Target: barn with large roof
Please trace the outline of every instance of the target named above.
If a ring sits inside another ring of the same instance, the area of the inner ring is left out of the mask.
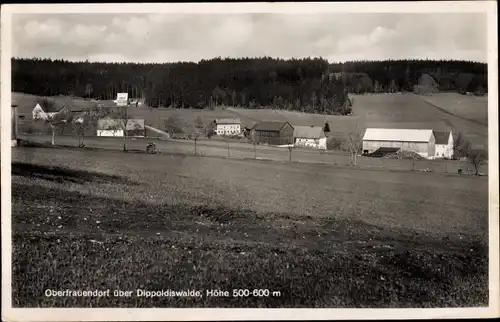
[[[368,154],[375,153],[378,149],[397,148],[401,152],[411,152],[416,153],[425,158],[433,158],[435,154],[435,137],[432,129],[401,129],[379,128],[367,128],[363,137],[363,153]]]

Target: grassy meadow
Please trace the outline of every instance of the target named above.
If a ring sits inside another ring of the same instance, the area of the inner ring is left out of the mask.
[[[34,148],[19,147],[12,150],[13,305],[19,307],[433,307],[483,306],[488,304],[488,184],[486,177],[443,176],[431,173],[401,173],[340,168],[324,165],[297,164],[172,155],[152,155],[104,151]],[[263,289],[280,292],[273,296],[177,298],[113,297],[95,298],[46,298],[43,291],[50,289],[154,290]]]

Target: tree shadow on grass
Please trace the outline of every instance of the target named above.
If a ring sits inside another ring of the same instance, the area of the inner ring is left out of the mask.
[[[138,185],[138,183],[131,181],[124,177],[96,172],[77,170],[61,167],[50,166],[19,162],[12,162],[11,171],[12,175],[16,175],[26,177],[32,177],[60,183],[67,182],[80,184],[91,183],[114,183],[121,184]]]

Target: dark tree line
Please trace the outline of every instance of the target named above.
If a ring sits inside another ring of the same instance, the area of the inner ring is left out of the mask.
[[[147,105],[154,107],[160,106],[182,108],[213,108],[219,106],[237,106],[249,108],[275,108],[308,112],[349,114],[350,108],[349,93],[410,91],[423,74],[429,74],[437,81],[440,90],[465,91],[474,91],[481,86],[486,88],[486,64],[463,61],[438,61],[416,60],[380,61],[362,61],[330,64],[325,59],[315,58],[285,60],[265,57],[259,58],[224,59],[218,58],[193,63],[187,62],[156,64],[72,62],[61,60],[39,59],[12,59],[12,90],[41,96],[70,95],[107,100],[116,99],[116,93],[127,92],[131,98],[144,98]]]
[[[385,61],[356,61],[331,64],[330,69],[334,72],[339,73],[343,71],[344,74],[351,75],[351,80],[349,86],[349,92],[378,92],[411,91],[415,85],[418,85],[422,75],[430,75],[436,82],[440,91],[474,92],[480,89],[487,92],[487,64],[469,61],[443,60],[387,60]]]

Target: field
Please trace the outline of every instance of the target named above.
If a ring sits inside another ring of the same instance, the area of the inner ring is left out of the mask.
[[[146,138],[136,138],[125,141],[121,138],[105,137],[89,137],[84,139],[86,149],[122,150],[124,141],[128,150],[145,153],[147,144],[154,142],[160,153],[191,155],[236,159],[257,159],[282,162],[294,162],[330,165],[341,167],[351,167],[351,157],[349,153],[338,151],[325,151],[303,148],[294,148],[291,152],[286,148],[262,145],[258,145],[254,148],[251,144],[235,141],[229,142],[213,139],[203,139],[197,141],[196,148],[193,140],[169,140]],[[361,168],[394,171],[419,171],[428,169],[439,175],[457,175],[458,169],[466,170],[473,167],[469,162],[450,160],[421,160],[378,158],[358,156],[356,160],[356,167]],[[51,137],[47,135],[22,135],[18,138],[23,140],[22,145],[41,146],[48,148],[53,148],[50,143]],[[79,140],[72,136],[61,136],[56,138],[56,144],[60,146],[76,148]],[[479,171],[483,174],[488,174],[488,163],[479,165]]]
[[[113,151],[36,148],[12,148],[13,296],[13,306],[18,307],[318,307],[424,307],[483,306],[488,304],[488,199],[486,178],[449,176],[428,173],[377,171],[319,165],[172,155],[151,155]],[[158,297],[51,298],[42,295],[48,288],[60,290],[68,289],[133,290],[200,290],[269,289],[270,297]]]
[[[426,128],[438,130],[451,130],[456,133],[462,132],[475,144],[487,146],[487,98],[466,96],[452,93],[438,93],[431,96],[420,96],[412,94],[405,94],[353,95],[353,116],[342,116],[324,115],[266,109],[251,110],[253,109],[232,108],[209,110],[183,109],[166,109],[130,108],[131,117],[145,119],[147,125],[164,129],[164,121],[171,115],[176,114],[183,124],[185,130],[189,132],[198,116],[206,123],[211,122],[216,118],[239,117],[244,127],[259,121],[288,121],[293,125],[324,125],[325,121],[329,122],[332,135],[341,138],[345,137],[346,133],[357,131],[363,132],[366,127]],[[26,121],[20,122],[20,131],[24,132],[27,127],[32,127],[30,114],[34,106],[36,97],[27,94],[13,93],[13,98],[19,105],[19,115],[26,115]],[[77,106],[89,105],[94,103],[80,99],[73,100]],[[65,97],[58,97],[62,101]]]

